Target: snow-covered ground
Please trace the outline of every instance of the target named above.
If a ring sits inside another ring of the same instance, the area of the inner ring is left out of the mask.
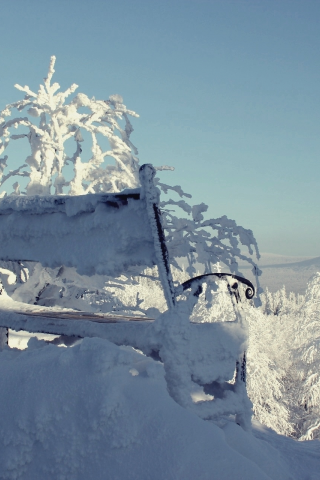
[[[2,417],[0,435],[0,479],[12,479],[35,480],[39,479],[150,480],[193,479],[244,480],[270,479],[279,480],[315,480],[319,478],[320,464],[320,441],[299,442],[283,437],[256,423],[251,434],[246,432],[234,422],[228,423],[222,428],[199,418],[193,413],[177,405],[168,394],[162,364],[154,361],[127,347],[118,347],[105,340],[95,338],[85,339],[72,347],[62,348],[32,337],[26,350],[8,349],[1,353],[0,372],[1,405]],[[25,335],[16,334],[11,336],[11,346],[22,346]]]
[[[38,333],[36,334],[31,333],[23,331],[17,332],[13,330],[9,329],[9,344],[10,348],[14,348],[22,350],[26,349],[28,346],[28,342],[31,338],[35,337],[40,340],[46,340],[50,341],[57,337],[55,335]]]

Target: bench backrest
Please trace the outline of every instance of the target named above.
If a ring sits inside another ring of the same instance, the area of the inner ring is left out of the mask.
[[[0,201],[0,259],[15,261],[35,261],[52,268],[60,266],[75,267],[80,274],[90,275],[98,273],[115,277],[125,272],[129,266],[139,266],[143,268],[158,265],[160,277],[169,308],[174,303],[175,298],[168,257],[158,204],[158,192],[153,183],[155,171],[151,165],[143,165],[140,170],[141,189],[128,190],[118,194],[91,194],[79,196],[8,196]]]

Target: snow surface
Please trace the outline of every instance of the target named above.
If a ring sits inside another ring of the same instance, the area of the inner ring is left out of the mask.
[[[106,480],[181,480],[207,479],[228,480],[262,480],[317,479],[320,465],[319,442],[297,442],[274,434],[259,425],[254,428],[254,434],[246,432],[232,421],[221,428],[210,422],[202,420],[173,401],[167,392],[163,366],[128,347],[118,347],[103,339],[87,338],[73,347],[62,348],[31,338],[27,350],[7,349],[0,353],[0,407],[2,412],[0,434],[0,478],[6,480],[16,479],[27,480],[47,479]]]

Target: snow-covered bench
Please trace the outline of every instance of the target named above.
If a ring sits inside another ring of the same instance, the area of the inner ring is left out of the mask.
[[[151,165],[143,165],[140,169],[141,188],[116,194],[91,194],[80,196],[10,196],[0,200],[0,259],[14,261],[35,261],[52,268],[63,265],[76,268],[80,275],[102,274],[116,277],[133,265],[144,267],[157,265],[168,309],[156,321],[146,318],[104,315],[31,306],[15,302],[5,295],[0,296],[0,326],[2,343],[6,342],[7,328],[20,331],[51,333],[67,338],[74,337],[101,337],[120,345],[129,345],[164,363],[169,394],[182,406],[193,409],[203,418],[208,419],[228,415],[236,415],[237,421],[246,427],[249,423],[251,408],[245,389],[245,356],[247,333],[245,322],[238,311],[235,322],[211,323],[191,323],[189,319],[193,307],[202,290],[201,284],[211,278],[229,279],[228,286],[232,299],[235,303],[239,300],[238,283],[244,284],[247,298],[252,298],[254,291],[253,285],[246,279],[228,274],[211,274],[193,278],[176,288],[173,283],[159,206],[159,194],[153,183],[155,171]],[[181,294],[190,290],[188,298],[181,299]],[[192,396],[202,400],[197,402],[192,400]]]

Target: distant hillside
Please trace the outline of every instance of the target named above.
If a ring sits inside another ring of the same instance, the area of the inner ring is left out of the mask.
[[[296,293],[304,294],[306,287],[308,281],[312,275],[320,270],[320,257],[301,257],[285,256],[265,253],[262,254],[259,262],[259,266],[263,272],[261,279],[261,284],[263,288],[268,287],[270,291],[278,291],[284,284],[288,292],[292,291]],[[249,267],[243,265],[241,268],[246,274]],[[252,278],[251,274],[248,273],[248,277]]]

